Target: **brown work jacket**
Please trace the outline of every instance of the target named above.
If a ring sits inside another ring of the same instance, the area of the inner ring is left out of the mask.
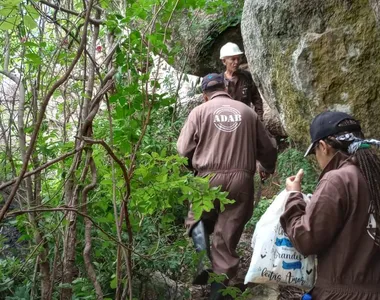
[[[274,171],[277,155],[277,151],[275,143],[270,137],[254,111],[243,103],[234,100],[225,92],[221,91],[214,94],[210,100],[200,105],[191,111],[178,139],[177,144],[177,149],[180,155],[189,158],[189,163],[198,173],[202,174],[223,172],[246,171],[254,174],[256,167],[256,158],[265,170],[270,173]]]
[[[317,278],[315,287],[311,293],[313,300],[376,300],[380,300],[380,249],[375,245],[374,240],[368,233],[370,198],[368,187],[365,179],[360,170],[347,155],[338,151],[322,172],[319,183],[311,199],[311,203],[306,206],[301,194],[296,192],[291,194],[286,204],[285,211],[281,217],[281,225],[288,235],[295,248],[302,254],[307,255],[316,254],[318,262],[317,271]]]
[[[259,92],[252,78],[251,74],[247,71],[238,69],[234,74],[234,76],[230,81],[224,77],[224,72],[222,73],[225,83],[228,92],[233,99],[240,101],[244,103],[249,106],[253,105],[255,110],[261,121],[263,121],[263,101]]]

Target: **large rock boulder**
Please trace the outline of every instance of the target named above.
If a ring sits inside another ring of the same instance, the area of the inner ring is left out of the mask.
[[[260,91],[271,108],[278,111],[281,121],[290,137],[294,140],[306,144],[309,138],[308,129],[311,119],[325,109],[347,111],[360,119],[367,135],[380,137],[380,126],[378,122],[380,115],[380,4],[379,0],[317,0],[313,1],[295,0],[246,0],[244,6],[241,27],[248,64]]]

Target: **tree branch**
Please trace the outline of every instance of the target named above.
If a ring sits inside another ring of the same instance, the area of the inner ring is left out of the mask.
[[[10,58],[10,40],[8,31],[5,32],[5,37],[4,54],[4,70],[7,71],[8,71],[9,64]]]
[[[80,151],[86,146],[83,145],[78,148],[61,156],[46,163],[40,166],[34,170],[26,173],[23,175],[23,179],[27,177],[29,177],[47,168],[56,163],[65,159],[70,156],[71,156]],[[0,191],[9,186],[13,184],[17,181],[17,178],[15,178],[11,180],[4,183],[0,185]]]
[[[122,171],[126,186],[127,192],[123,200],[121,212],[121,220],[124,214],[129,239],[129,243],[132,248],[133,238],[127,205],[127,201],[129,197],[131,192],[130,185],[130,179],[126,168],[124,164],[115,154],[112,150],[109,145],[102,140],[94,140],[87,137],[81,137],[87,143],[94,144],[98,144],[102,145],[113,159],[120,167]],[[132,273],[131,271],[132,267],[131,254],[131,250],[127,248],[127,268],[129,281],[129,285],[130,299],[132,299],[132,287],[131,289],[132,281]]]
[[[44,0],[40,0],[39,2],[46,5],[59,11],[59,10],[70,14],[73,15],[82,17],[83,14],[61,7]],[[92,24],[96,25],[100,25],[104,24],[104,20],[98,19],[89,18],[88,21]]]
[[[19,84],[19,83],[21,79],[19,78],[14,74],[6,70],[0,70],[0,73],[7,77],[13,81],[17,84]]]
[[[0,211],[0,224],[3,219],[7,211],[15,196],[19,186],[27,169],[30,158],[35,146],[40,128],[50,99],[54,93],[67,79],[77,63],[82,54],[86,44],[87,36],[87,32],[89,20],[93,3],[93,0],[90,0],[88,6],[86,13],[83,29],[82,39],[76,55],[73,60],[71,64],[64,75],[53,85],[44,98],[42,102],[41,109],[39,113],[38,120],[35,126],[31,139],[21,171],[19,176],[7,200],[4,205]]]
[[[117,71],[113,68],[108,72],[103,81],[104,85],[102,89],[95,96],[91,102],[89,113],[86,117],[86,118],[82,127],[82,130],[81,135],[85,135],[95,116],[98,111],[99,105],[100,102],[105,93],[113,86],[113,81],[109,79],[113,78],[112,77],[116,72]]]
[[[86,217],[84,221],[85,225],[85,246],[83,252],[83,256],[87,273],[95,289],[96,295],[98,300],[103,300],[103,294],[101,286],[97,278],[95,270],[91,261],[91,254],[92,244],[91,233],[92,225],[91,221]],[[92,177],[91,183],[86,186],[83,190],[82,195],[83,211],[87,216],[87,207],[88,201],[87,196],[89,191],[94,189],[96,187],[97,179],[97,173],[95,163],[91,155],[89,163]]]
[[[122,171],[125,182],[129,184],[130,181],[128,175],[127,170],[124,164],[116,155],[111,148],[105,141],[101,140],[96,140],[86,137],[82,137],[83,141],[89,144],[99,144],[103,146],[107,152],[117,163],[120,167]]]
[[[116,50],[119,45],[119,43],[116,43],[109,52],[106,57],[103,61],[103,62],[98,65],[103,66],[101,65],[107,66],[109,64]]]
[[[120,242],[115,238],[108,233],[103,229],[95,222],[93,218],[79,211],[75,208],[66,206],[59,206],[61,207],[51,208],[43,208],[24,210],[12,211],[7,214],[7,218],[9,218],[13,216],[16,216],[27,213],[44,212],[63,212],[70,211],[75,213],[85,218],[87,218],[91,221],[93,225],[109,238],[111,240],[125,249],[130,251],[144,259],[150,259],[150,257],[145,255],[140,254],[135,251],[130,247]]]

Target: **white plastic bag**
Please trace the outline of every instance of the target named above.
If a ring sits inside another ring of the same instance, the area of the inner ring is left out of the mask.
[[[280,223],[280,217],[284,211],[286,202],[290,194],[285,190],[278,195],[258,222],[253,236],[251,245],[253,249],[253,253],[249,270],[245,278],[245,285],[249,282],[269,284],[275,284],[290,285],[305,289],[313,288],[316,272],[315,267],[315,256],[305,256],[299,253],[292,245],[286,234],[283,230]],[[309,198],[303,194],[305,202],[309,202]]]

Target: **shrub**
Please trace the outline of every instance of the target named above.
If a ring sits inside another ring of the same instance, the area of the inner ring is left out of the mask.
[[[302,182],[302,193],[313,193],[314,189],[315,189],[318,177],[315,165],[312,161],[305,158],[302,152],[294,148],[288,148],[283,152],[279,155],[278,159],[277,170],[279,177],[281,180],[281,189],[285,188],[285,184],[286,178],[297,174],[298,170],[302,168],[304,171],[304,176]]]

